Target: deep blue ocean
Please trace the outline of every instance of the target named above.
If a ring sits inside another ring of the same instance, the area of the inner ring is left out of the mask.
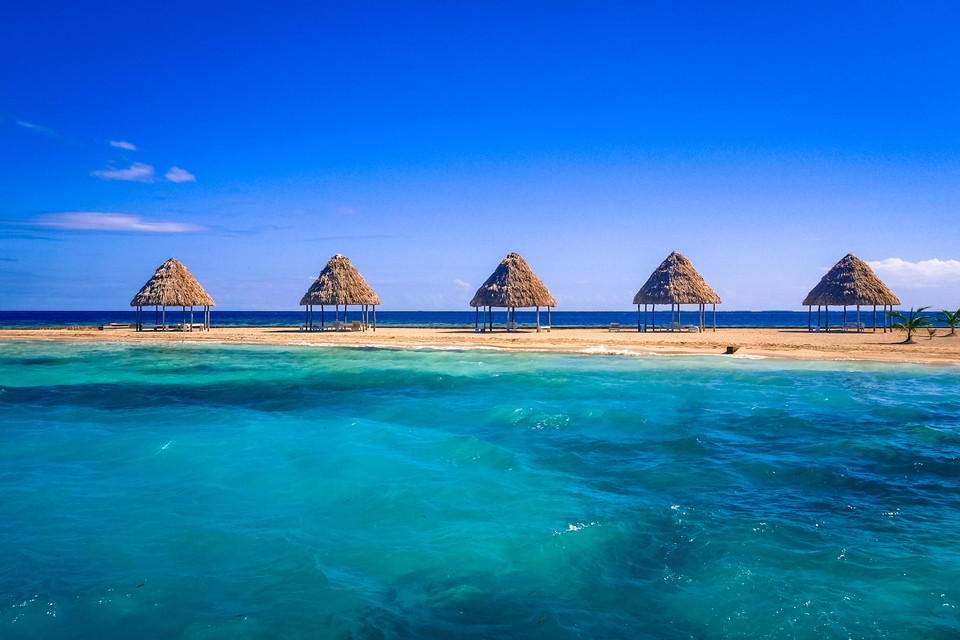
[[[846,362],[796,362],[716,356],[631,357],[468,350],[432,351],[359,348],[0,342],[0,638],[639,638],[643,639],[842,638],[948,639],[960,634],[960,367]]]
[[[62,326],[98,326],[114,323],[136,323],[135,309],[117,311],[0,311],[0,328],[20,328]],[[477,317],[473,310],[459,311],[377,311],[377,323],[384,326],[473,326]],[[715,324],[719,327],[806,327],[810,318],[807,311],[718,311]],[[211,313],[212,326],[296,326],[305,323],[304,311],[221,311],[214,308]],[[604,327],[615,321],[624,326],[637,326],[637,310],[627,311],[603,311],[597,312],[553,311],[549,319],[553,327]],[[535,312],[528,310],[517,310],[516,317],[520,324],[535,325]],[[681,310],[679,322],[686,324],[699,324],[698,312]],[[670,322],[669,309],[658,308],[654,321],[657,325]],[[830,324],[837,327],[844,319],[842,311],[830,310]],[[182,314],[180,308],[169,308],[166,313],[168,322],[178,321]],[[873,326],[872,310],[862,309],[861,320],[866,326]],[[502,324],[506,319],[504,310],[496,310],[493,317],[495,324]],[[360,312],[352,306],[348,311],[348,318],[360,319]],[[334,318],[334,309],[325,309],[325,320],[330,323]],[[713,326],[713,313],[708,309],[705,318],[706,326]],[[856,321],[856,311],[848,308],[847,321]],[[144,310],[144,318],[152,322],[153,308]],[[883,327],[883,314],[877,311],[877,326]],[[320,309],[315,309],[314,324],[320,324]],[[545,310],[541,310],[541,322],[546,324],[548,315]],[[196,310],[194,319],[199,323],[202,313]],[[812,316],[814,326],[818,322],[815,309]],[[827,322],[824,312],[822,322]]]

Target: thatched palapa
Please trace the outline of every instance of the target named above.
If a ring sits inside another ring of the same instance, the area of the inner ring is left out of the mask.
[[[167,307],[181,307],[183,311],[183,321],[179,328],[192,330],[194,326],[193,319],[193,307],[204,307],[204,321],[201,328],[209,330],[210,326],[210,308],[216,304],[185,266],[174,258],[170,258],[156,269],[153,275],[130,302],[130,306],[137,307],[137,330],[141,332],[144,328],[163,329],[167,328],[165,316]],[[143,306],[154,306],[158,315],[153,326],[145,326],[142,321],[142,310]],[[190,322],[186,322],[186,310],[190,307]],[[162,317],[158,312],[162,308]]]
[[[693,329],[694,325],[684,326],[679,323],[679,308],[681,304],[693,304],[699,306],[699,325],[696,325],[697,330],[703,330],[704,322],[705,304],[714,304],[714,331],[716,327],[716,312],[715,305],[721,303],[721,299],[696,270],[688,259],[674,250],[655,270],[634,297],[633,302],[638,308],[638,331],[646,331],[648,327],[655,329],[655,309],[657,304],[669,304],[671,308],[671,320],[667,330]],[[647,305],[652,305],[650,324],[646,322]],[[644,305],[643,324],[641,329],[640,304]]]
[[[900,304],[900,300],[876,275],[868,264],[852,254],[848,254],[828,271],[804,299],[803,305],[808,306],[808,328],[812,331],[812,306],[818,306],[817,330],[821,327],[821,306],[826,309],[825,329],[830,330],[829,315],[829,306],[843,306],[842,328],[849,328],[846,317],[846,307],[851,306],[857,307],[857,319],[853,326],[859,331],[864,328],[860,320],[860,306],[873,306],[873,330],[877,329],[876,310],[878,306],[883,307],[885,319],[887,309]],[[884,331],[888,323],[884,320]]]
[[[346,323],[347,305],[357,305],[362,307],[362,317],[361,324],[364,329],[369,326],[369,308],[373,307],[373,328],[376,329],[376,307],[382,301],[345,256],[338,254],[332,257],[300,301],[300,306],[306,306],[306,319],[305,328],[313,330],[313,307],[317,305],[321,306],[321,319],[320,328],[324,330],[324,306],[335,306],[336,312],[334,329],[344,328],[339,319],[339,306],[344,305],[344,323]]]
[[[491,275],[476,292],[470,303],[477,311],[475,327],[479,331],[479,308],[487,307],[489,330],[493,329],[492,311],[494,307],[507,309],[507,330],[516,329],[515,313],[517,308],[535,307],[537,332],[541,330],[540,317],[540,307],[548,307],[548,328],[550,323],[550,312],[552,307],[556,306],[556,301],[539,278],[534,273],[525,260],[518,253],[509,253]]]

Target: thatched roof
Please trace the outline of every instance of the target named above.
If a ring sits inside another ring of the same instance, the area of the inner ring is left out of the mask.
[[[717,304],[722,301],[717,293],[708,285],[685,256],[675,251],[666,258],[652,274],[634,297],[633,304]]]
[[[525,260],[517,253],[509,253],[493,273],[476,292],[470,304],[473,308],[483,306],[517,308],[530,307],[556,307],[556,302],[543,283],[533,272]]]
[[[899,305],[900,301],[876,275],[867,264],[852,254],[848,254],[828,271],[803,301],[803,305]]]
[[[300,300],[300,306],[311,305],[381,305],[381,300],[356,269],[345,256],[338,254],[330,259],[315,281]]]
[[[138,307],[147,306],[171,306],[175,307],[214,306],[215,302],[207,293],[185,266],[174,258],[170,258],[159,267],[148,281],[130,302],[130,306]]]

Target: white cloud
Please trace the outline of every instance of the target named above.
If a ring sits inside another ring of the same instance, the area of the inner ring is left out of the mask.
[[[461,279],[457,278],[457,279],[452,280],[452,284],[456,286],[457,288],[467,292],[471,291],[473,289],[471,285],[465,281]]]
[[[129,214],[96,212],[64,212],[42,216],[35,221],[38,226],[57,229],[72,230],[158,233],[182,233],[200,231],[204,228],[196,224],[172,222],[153,222],[145,221],[138,216]]]
[[[185,170],[175,166],[173,166],[166,172],[164,177],[169,181],[174,183],[195,182],[197,177]]]
[[[112,169],[93,171],[91,175],[106,180],[111,180],[141,182],[153,182],[156,180],[154,167],[143,163],[136,162],[132,164],[130,168],[124,169]]]
[[[130,151],[136,151],[137,147],[133,144],[129,142],[123,141],[118,141],[110,140],[109,142],[110,146]]]
[[[23,128],[30,130],[43,135],[51,136],[55,136],[56,132],[52,129],[35,124],[27,121],[17,120],[16,124]]]
[[[866,263],[888,284],[914,288],[936,287],[960,283],[960,260],[943,260],[936,258],[915,262],[906,261],[899,258],[890,258]]]

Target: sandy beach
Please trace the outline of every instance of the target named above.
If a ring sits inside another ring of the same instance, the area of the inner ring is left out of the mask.
[[[914,336],[915,344],[902,344],[905,335],[900,332],[809,332],[804,329],[726,328],[700,333],[639,332],[626,328],[614,333],[605,328],[554,328],[550,331],[538,333],[531,329],[509,332],[477,333],[472,328],[443,328],[379,327],[375,330],[306,332],[294,327],[213,327],[210,332],[157,331],[137,332],[131,328],[80,327],[0,330],[0,340],[22,340],[162,343],[169,342],[381,347],[386,348],[491,348],[520,351],[547,351],[600,354],[725,354],[728,347],[736,347],[735,356],[760,356],[789,359],[858,360],[960,365],[960,336],[948,336],[948,329],[940,328],[931,339],[926,330]]]

